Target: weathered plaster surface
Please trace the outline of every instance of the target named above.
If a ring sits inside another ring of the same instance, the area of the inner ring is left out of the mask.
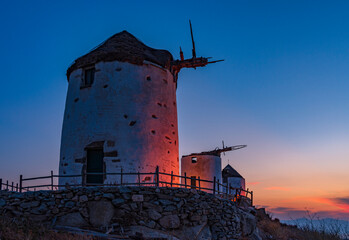
[[[200,179],[203,179],[213,181],[214,177],[216,177],[216,180],[222,183],[221,164],[221,158],[217,156],[211,155],[198,155],[192,154],[194,155],[184,156],[181,159],[181,175],[184,176],[185,172],[188,177],[196,176],[197,180],[200,175]],[[214,188],[212,183],[201,182],[200,186],[206,188]],[[192,163],[192,157],[197,157],[197,163]],[[187,184],[191,184],[189,180],[187,180]],[[182,178],[182,184],[185,182]],[[196,185],[198,186],[198,181]]]
[[[227,180],[227,185],[232,187],[235,188],[241,188],[245,190],[246,189],[245,186],[245,179],[240,177],[228,177]],[[242,191],[241,195],[245,195],[244,191],[243,193]]]
[[[227,180],[228,181],[228,185],[230,185],[235,188],[240,188],[245,189],[245,179],[240,177],[228,177]]]
[[[102,144],[104,151],[104,160],[106,172],[120,172],[121,168],[126,172],[155,172],[156,165],[163,172],[178,174],[179,169],[178,148],[178,135],[176,93],[176,84],[172,75],[168,70],[150,63],[145,63],[141,66],[123,62],[113,61],[115,62],[100,62],[95,65],[96,72],[94,82],[91,87],[81,88],[83,69],[78,69],[72,72],[70,76],[64,118],[62,134],[59,175],[81,174],[86,165],[86,146],[98,142]],[[81,183],[82,177],[75,178],[60,178],[60,184],[70,183],[68,184]],[[107,176],[104,183],[119,183],[120,176]],[[137,180],[137,176],[124,176],[124,182],[133,182]]]

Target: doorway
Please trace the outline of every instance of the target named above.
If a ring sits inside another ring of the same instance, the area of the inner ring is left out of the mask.
[[[86,175],[87,173],[86,180],[86,184],[103,184],[104,180],[103,173],[104,175],[104,167],[103,160],[104,154],[103,149],[87,149],[87,158]],[[93,175],[89,175],[89,173],[94,173]]]
[[[196,176],[191,176],[191,188],[194,189],[196,188]]]

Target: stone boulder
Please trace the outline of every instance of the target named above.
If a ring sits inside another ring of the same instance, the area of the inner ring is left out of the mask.
[[[6,205],[6,201],[4,199],[0,199],[0,208],[4,207]]]
[[[148,213],[149,217],[153,220],[157,220],[161,218],[162,216],[161,214],[153,209],[150,209]]]
[[[92,202],[88,202],[89,216],[89,220],[92,225],[92,226],[97,227],[108,226],[114,214],[114,208],[111,202],[109,201],[90,201]]]
[[[23,208],[27,209],[28,208],[37,207],[41,204],[40,203],[39,201],[31,201],[29,202],[24,202],[20,204],[20,207]]]
[[[159,222],[161,226],[167,229],[175,229],[180,227],[180,220],[178,216],[176,215],[168,215],[161,218],[160,218]]]
[[[58,218],[56,225],[64,226],[79,227],[85,227],[89,225],[84,219],[81,215],[81,214],[76,212],[74,213],[69,213]]]
[[[242,232],[243,236],[251,236],[254,232],[256,228],[257,224],[257,218],[253,215],[249,213],[245,212],[241,210],[240,211],[241,216],[241,220]]]

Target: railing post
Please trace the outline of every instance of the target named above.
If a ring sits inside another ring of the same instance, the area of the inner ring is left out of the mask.
[[[251,198],[251,206],[253,206],[253,191],[250,192]]]
[[[187,176],[185,171],[184,175],[185,181],[185,188],[187,188]]]
[[[16,183],[16,192],[18,192],[18,183]]]
[[[198,180],[199,190],[201,190],[200,176],[198,176]]]
[[[218,195],[220,191],[219,179],[217,179],[217,183]]]
[[[6,182],[6,190],[10,190],[9,189],[8,179]]]
[[[12,182],[11,187],[11,191],[15,190],[14,189],[14,182]]]
[[[123,168],[121,168],[121,172],[120,175],[121,179],[120,180],[120,184],[123,185]]]
[[[19,192],[22,192],[22,187],[23,175],[20,175],[20,181]]]
[[[159,176],[159,166],[156,166],[156,186],[159,187],[159,181],[160,183]]]
[[[2,178],[0,178],[0,192],[2,189]]]
[[[142,185],[140,183],[140,172],[138,170],[138,186]]]
[[[51,169],[51,189],[53,192],[53,171]]]
[[[214,176],[213,185],[213,195],[215,195],[216,189],[216,176]]]
[[[173,171],[171,171],[171,187],[172,189],[173,181]]]

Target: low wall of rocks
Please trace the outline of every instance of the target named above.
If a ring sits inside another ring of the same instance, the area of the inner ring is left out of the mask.
[[[93,230],[111,234],[125,235],[140,234],[146,237],[155,237],[161,239],[166,239],[170,236],[175,239],[239,239],[253,235],[256,225],[256,218],[245,209],[238,208],[233,202],[216,197],[211,194],[193,189],[173,188],[139,187],[87,187],[83,188],[75,188],[56,191],[44,191],[20,193],[0,191],[0,212],[2,216],[21,218],[43,223],[53,227],[66,226]]]

